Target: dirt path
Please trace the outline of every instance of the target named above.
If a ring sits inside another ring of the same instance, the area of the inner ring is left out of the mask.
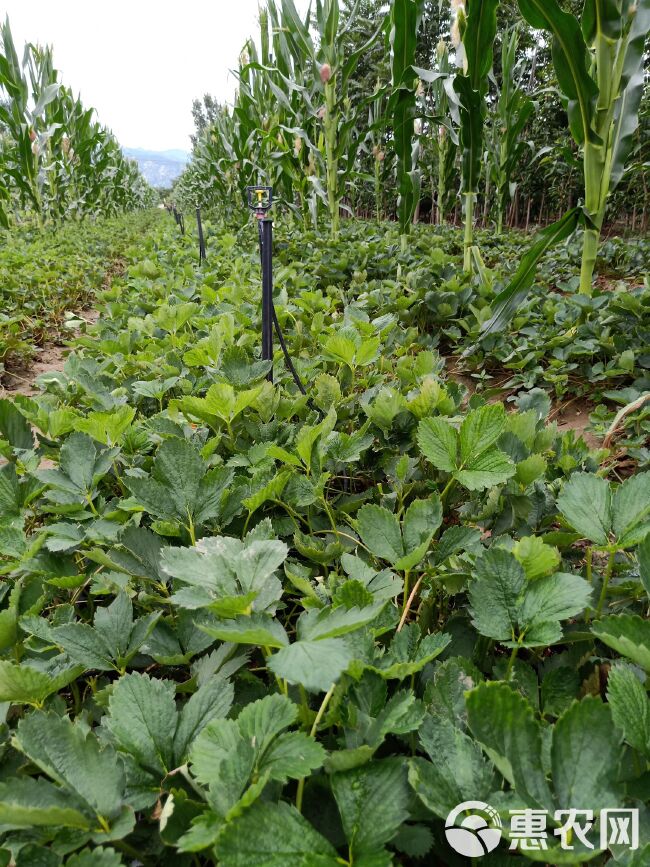
[[[10,397],[17,394],[31,396],[39,393],[38,387],[33,383],[40,374],[62,371],[68,354],[71,350],[71,342],[80,332],[76,331],[71,333],[69,339],[65,340],[58,334],[56,340],[41,347],[35,348],[35,357],[26,365],[4,370],[0,380],[0,397]],[[102,282],[102,289],[109,289],[114,278],[124,274],[127,266],[126,260],[120,257],[108,263]],[[92,307],[78,311],[70,311],[74,317],[85,322],[87,326],[93,325],[99,319],[100,313]]]
[[[39,374],[62,370],[65,362],[65,358],[68,351],[67,347],[58,344],[44,347],[39,350],[38,355],[27,368],[18,368],[14,370],[6,370],[3,375],[4,382],[0,387],[0,397],[11,397],[19,394],[31,396],[40,392],[34,383]]]
[[[577,436],[582,436],[590,449],[597,449],[602,447],[602,439],[585,429],[589,426],[589,415],[595,407],[583,398],[578,398],[554,403],[548,420],[557,422],[559,432],[563,433],[569,430],[575,431]],[[477,382],[466,371],[458,369],[459,358],[453,355],[445,359],[446,376],[469,389],[464,404],[476,392]],[[498,392],[489,396],[488,403],[504,399],[511,392],[499,390],[500,381],[508,381],[495,376],[495,381],[488,386]]]
[[[39,388],[34,384],[36,379],[39,375],[56,371],[62,371],[68,354],[71,350],[70,342],[74,336],[78,335],[80,331],[76,331],[71,334],[70,341],[59,341],[37,348],[35,356],[27,366],[3,371],[0,387],[0,397],[10,397],[17,394],[31,396],[39,393]],[[99,312],[91,308],[80,312],[72,311],[75,318],[82,320],[89,325],[93,325],[99,317]]]
[[[19,394],[29,397],[40,393],[40,389],[35,384],[36,378],[42,374],[63,370],[66,359],[72,347],[60,342],[38,348],[38,355],[27,367],[11,371],[5,370],[3,374],[4,384],[0,384],[0,398],[12,398]],[[99,317],[98,311],[90,308],[79,313],[74,312],[75,317],[83,320],[89,325],[94,324]],[[56,466],[55,462],[44,458],[39,465],[39,469],[50,469]],[[0,467],[7,462],[5,458],[0,457]],[[34,435],[38,440],[38,432],[34,429]]]

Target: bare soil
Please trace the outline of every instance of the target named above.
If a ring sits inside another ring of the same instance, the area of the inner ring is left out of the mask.
[[[4,384],[0,385],[0,397],[8,397],[18,394],[29,396],[36,394],[40,391],[34,384],[36,378],[41,374],[62,370],[69,349],[60,343],[46,346],[38,350],[38,354],[27,367],[5,370],[3,376],[5,380]]]
[[[23,366],[14,365],[9,369],[5,369],[0,380],[0,397],[9,397],[16,394],[31,396],[38,393],[39,389],[34,385],[35,379],[41,374],[62,371],[70,348],[67,341],[63,340],[61,336],[57,334],[57,339],[53,341],[35,349],[36,356],[27,364]],[[127,264],[126,259],[118,258],[108,264],[103,278],[102,289],[109,289],[115,276],[120,276],[125,272]],[[95,308],[87,308],[80,311],[72,311],[74,316],[90,325],[95,324],[101,315]]]
[[[557,404],[550,414],[550,420],[558,422],[558,430],[562,433],[569,430],[573,430],[584,439],[590,449],[597,449],[602,447],[602,439],[585,430],[589,425],[589,415],[593,410],[593,405],[581,398]]]
[[[558,423],[558,430],[562,433],[573,429],[578,436],[582,436],[590,449],[596,449],[602,447],[602,440],[586,429],[589,425],[589,415],[594,409],[593,405],[582,397],[562,402],[555,402],[548,419]],[[468,391],[465,402],[477,391],[477,381],[471,377],[469,373],[461,371],[457,369],[459,358],[450,355],[446,360],[446,375],[454,381],[466,387]],[[510,392],[506,389],[500,389],[500,383],[507,382],[510,377],[509,372],[504,371],[504,377],[499,376],[497,372],[488,386],[490,390],[489,402],[505,399]]]

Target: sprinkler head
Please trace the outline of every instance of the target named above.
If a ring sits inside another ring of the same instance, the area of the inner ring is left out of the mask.
[[[247,192],[248,206],[260,219],[272,207],[272,187],[268,186],[247,186]]]

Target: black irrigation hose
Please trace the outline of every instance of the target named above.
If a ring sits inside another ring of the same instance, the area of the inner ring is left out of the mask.
[[[318,414],[322,421],[325,417],[323,411],[315,405],[311,397],[309,397],[305,388],[297,372],[288,350],[271,296],[270,302],[270,306],[273,324],[285,359],[286,364],[293,378],[295,383],[302,395],[307,397],[307,405]],[[263,277],[265,268],[264,245],[264,235],[262,227],[262,221],[258,220],[258,229],[260,249],[260,259],[262,267]],[[270,273],[271,263],[268,259],[266,263]]]
[[[272,307],[272,315],[276,333],[288,368],[291,373],[296,384],[301,393],[307,397],[307,405],[319,414],[321,420],[325,418],[325,415],[321,409],[315,405],[311,397],[308,396],[305,388],[296,370],[287,348],[276,313],[274,304]]]

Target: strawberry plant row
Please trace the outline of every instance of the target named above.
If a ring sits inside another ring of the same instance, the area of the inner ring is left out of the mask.
[[[550,395],[519,380],[509,403],[492,402],[446,376],[442,350],[467,348],[491,295],[457,272],[462,252],[449,237],[419,230],[403,254],[396,229],[343,228],[336,245],[278,227],[274,303],[308,396],[301,395],[278,357],[274,384],[266,380],[270,362],[259,359],[259,263],[253,226],[235,233],[205,219],[207,261],[198,267],[195,242],[162,214],[129,252],[126,271],[96,296],[102,318],[75,343],[62,371],[41,375],[39,395],[0,401],[0,571],[0,738],[0,863],[114,867],[139,864],[301,867],[466,864],[448,843],[444,821],[463,801],[485,801],[502,819],[504,842],[484,863],[618,863],[640,867],[650,858],[646,785],[650,724],[646,679],[650,666],[650,475],[640,470],[622,480],[601,465],[606,454],[549,421]],[[641,845],[634,850],[597,834],[563,849],[562,810],[638,809]],[[548,815],[547,849],[521,847],[506,818],[517,809]],[[627,339],[619,297],[585,311],[587,325],[608,309],[617,341]],[[507,269],[506,241],[494,250],[494,273]],[[638,356],[622,383],[643,375]]]

